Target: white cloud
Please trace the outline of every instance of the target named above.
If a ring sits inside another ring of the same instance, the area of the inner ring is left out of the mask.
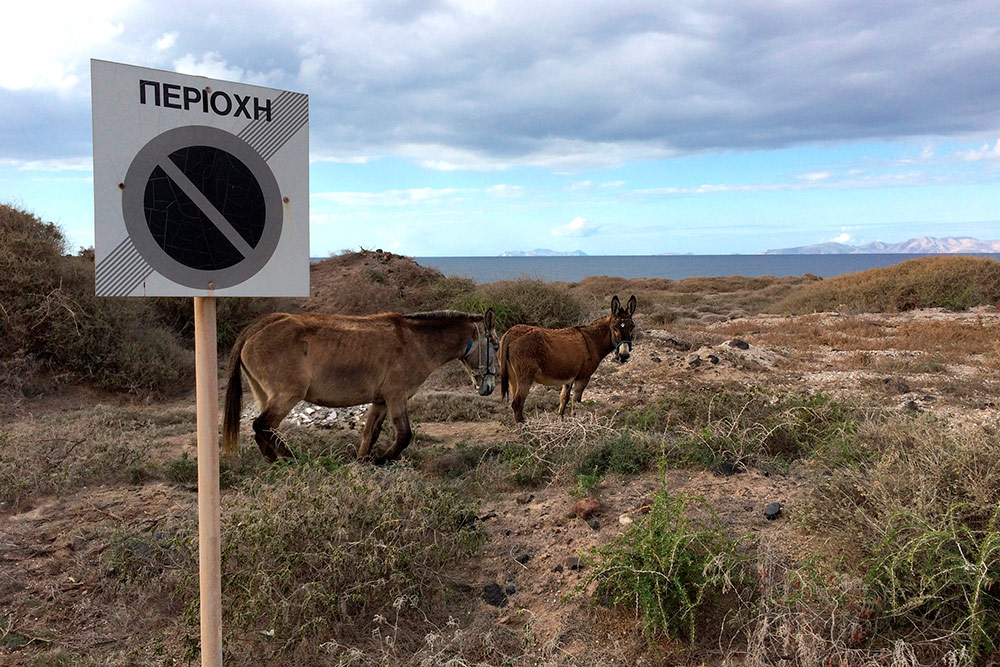
[[[189,53],[174,61],[174,67],[178,73],[230,81],[234,81],[264,86],[272,85],[281,77],[278,72],[265,73],[249,71],[237,66],[231,66],[217,52],[207,52],[200,57]]]
[[[73,171],[90,172],[93,168],[93,159],[89,157],[36,160],[19,160],[7,158],[0,158],[0,166],[9,166],[22,171],[31,172],[54,172]]]
[[[493,196],[503,198],[517,198],[523,196],[527,189],[522,186],[517,186],[505,184],[499,184],[487,187],[486,189],[486,193]]]
[[[160,51],[166,51],[173,47],[177,40],[178,34],[177,32],[169,32],[171,33],[166,33],[159,39],[155,42],[155,48]]]
[[[816,182],[828,180],[832,177],[832,173],[828,171],[822,171],[820,172],[814,172],[801,174],[796,177],[799,179],[806,182]]]
[[[584,237],[596,234],[599,230],[599,226],[582,217],[576,217],[568,223],[564,225],[552,228],[550,233],[554,236],[577,237]]]
[[[1000,160],[1000,140],[999,140],[991,147],[988,145],[983,145],[981,149],[962,152],[958,154],[959,158],[965,161],[971,162],[984,161]]]
[[[396,207],[438,203],[453,198],[464,191],[453,188],[436,189],[432,188],[415,188],[413,189],[391,190],[380,192],[328,192],[312,193],[312,198],[350,207]]]
[[[36,0],[29,2],[9,2],[4,4],[0,37],[0,88],[12,90],[48,90],[65,91],[71,89],[87,76],[89,65],[88,59],[95,49],[112,41],[124,33],[124,25],[120,17],[132,3],[112,1],[97,3],[64,2],[48,0]]]
[[[837,243],[845,244],[852,240],[852,236],[848,233],[845,232],[830,240]]]

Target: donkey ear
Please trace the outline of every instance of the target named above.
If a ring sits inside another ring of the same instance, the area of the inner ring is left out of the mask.
[[[617,295],[614,295],[611,302],[611,311],[613,315],[617,315],[621,307],[620,301]]]
[[[635,295],[632,295],[627,303],[626,309],[630,315],[634,314],[637,304]]]
[[[495,313],[492,307],[489,307],[484,316],[484,325],[488,331],[494,329],[495,323]]]

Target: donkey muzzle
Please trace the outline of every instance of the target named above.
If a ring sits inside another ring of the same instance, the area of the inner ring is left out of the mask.
[[[482,396],[487,396],[491,394],[495,387],[495,382],[494,375],[491,373],[485,375],[478,389],[478,394]]]
[[[619,342],[615,350],[615,359],[621,363],[625,363],[629,359],[632,349],[632,341],[624,340]]]

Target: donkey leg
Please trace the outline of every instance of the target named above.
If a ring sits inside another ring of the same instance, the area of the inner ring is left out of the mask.
[[[528,380],[524,380],[519,383],[514,391],[511,405],[516,423],[523,423],[525,420],[523,411],[526,398],[530,390],[532,382]]]
[[[262,409],[260,414],[253,422],[253,428],[255,435],[255,439],[263,455],[268,461],[273,463],[280,457],[291,457],[292,453],[274,430],[297,402],[297,400],[287,404],[272,404]]]
[[[383,464],[398,459],[403,451],[409,443],[412,437],[412,432],[408,418],[407,405],[405,400],[400,404],[389,408],[390,413],[396,433],[396,438],[392,446],[381,456],[374,459],[377,465]]]
[[[560,418],[563,418],[566,405],[570,396],[570,394],[572,383],[567,383],[562,386],[560,394],[560,400],[558,410],[558,414]],[[571,403],[570,408],[572,417],[573,407]]]
[[[383,402],[372,403],[367,412],[365,425],[363,430],[361,442],[357,455],[359,460],[366,460],[370,458],[372,447],[380,435],[383,423],[387,414],[387,405]]]
[[[571,402],[570,411],[571,417],[575,415],[575,403],[582,403],[582,395],[584,390],[589,383],[589,378],[577,379],[573,384],[573,401]]]

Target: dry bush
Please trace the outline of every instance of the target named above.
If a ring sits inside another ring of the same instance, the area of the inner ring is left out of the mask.
[[[803,286],[819,279],[808,274],[801,277],[694,277],[677,280],[650,278],[627,279],[604,276],[586,278],[576,283],[568,283],[568,289],[586,303],[594,304],[593,308],[600,309],[615,294],[621,296],[635,294],[638,302],[637,317],[657,325],[676,323],[679,318],[694,315],[695,320],[703,313],[732,317],[758,313]]]
[[[485,450],[471,480],[473,486],[479,485],[488,492],[494,492],[498,485],[511,489],[559,483],[574,484],[579,474],[605,474],[611,472],[634,474],[650,464],[660,451],[660,443],[617,427],[615,415],[600,415],[588,412],[563,420],[550,413],[528,418],[526,422],[517,426],[515,439],[497,444]],[[590,468],[582,472],[581,465],[586,465]]]
[[[475,422],[499,418],[507,412],[506,406],[492,398],[480,396],[469,388],[463,392],[442,391],[432,392],[420,392],[411,399],[408,410],[411,421],[418,422],[424,421],[443,422]]]
[[[924,646],[899,638],[889,639],[875,635],[874,606],[864,583],[859,577],[843,573],[819,555],[797,565],[780,556],[779,536],[765,534],[761,537],[756,556],[758,595],[754,613],[740,636],[746,645],[730,648],[726,666],[763,667],[778,664],[790,664],[805,667],[917,667],[928,663],[924,654],[935,650],[934,645]],[[972,667],[968,654],[960,647],[953,649],[942,647],[935,652],[940,664]]]
[[[383,251],[362,250],[355,252],[346,252],[310,265],[311,298],[299,300],[299,306],[304,310],[354,315],[370,314],[380,312],[412,312],[422,309],[431,298],[434,287],[444,277],[437,269],[421,266],[410,258]]]
[[[980,657],[1000,647],[1000,487],[1000,431],[994,426],[954,431],[931,418],[898,416],[866,422],[858,432],[874,456],[866,466],[828,469],[815,486],[799,517],[811,530],[835,537],[866,582],[866,598],[872,606],[871,633],[880,637],[902,639],[920,648],[919,655],[936,657],[965,648],[968,656]]]
[[[925,361],[967,363],[971,357],[978,356],[985,362],[995,364],[1000,354],[1000,322],[988,321],[980,316],[975,319],[937,319],[923,318],[897,322],[870,315],[840,315],[812,314],[790,318],[731,322],[714,327],[715,332],[751,338],[757,341],[801,350],[819,347],[826,347],[846,352],[861,352],[855,356],[854,367],[870,367],[888,372],[895,363],[912,368],[914,358],[893,354],[887,359],[882,352],[895,351],[923,353]]]
[[[379,648],[379,631],[393,626],[395,647],[404,655],[420,647],[427,632],[448,622],[446,610],[454,601],[453,580],[454,564],[474,553],[483,538],[468,502],[452,491],[428,481],[402,464],[386,470],[365,465],[325,467],[307,463],[273,467],[266,476],[245,479],[225,500],[223,562],[224,619],[231,636],[226,645],[232,659],[260,663],[293,664],[296,656],[315,655],[317,645],[336,653],[347,645],[363,652]],[[197,597],[192,589],[185,597]]]
[[[284,298],[244,297],[225,297],[217,300],[217,345],[220,350],[228,350],[242,330],[253,321],[270,313],[295,311],[298,307],[292,299]],[[192,300],[188,298],[161,297],[149,299],[154,314],[163,325],[177,334],[187,347],[194,347],[194,309]]]
[[[115,391],[151,393],[172,393],[188,387],[193,375],[192,355],[181,346],[172,332],[159,324],[147,299],[99,298],[94,295],[94,269],[92,252],[73,257],[63,255],[65,240],[58,228],[24,211],[0,204],[0,360],[33,358],[56,374],[67,374]],[[7,394],[15,390],[5,381]]]
[[[30,418],[18,420],[0,432],[0,501],[13,510],[28,505],[39,496],[57,491],[66,494],[96,480],[106,483],[131,483],[152,478],[165,478],[167,471],[156,458],[161,451],[160,441],[190,431],[195,420],[191,410],[164,410],[157,406],[127,408],[100,405],[67,418],[50,417],[41,422]],[[22,447],[17,443],[32,443]]]
[[[856,312],[897,312],[929,307],[960,309],[981,305],[994,305],[1000,303],[1000,261],[989,258],[950,256],[931,256],[907,260],[893,266],[876,268],[823,280],[804,287],[771,307],[770,312],[796,314],[847,309]]]

